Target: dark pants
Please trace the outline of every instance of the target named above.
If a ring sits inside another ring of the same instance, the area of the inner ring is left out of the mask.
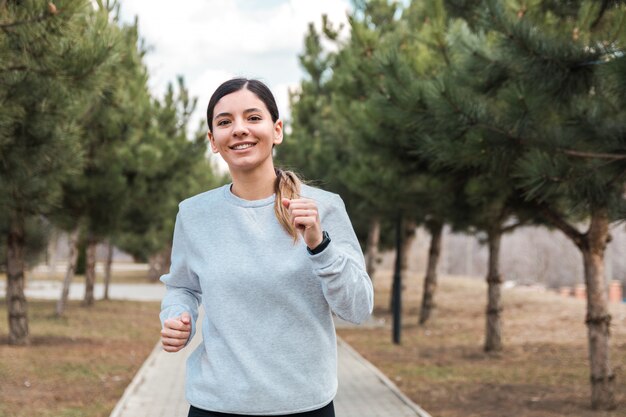
[[[331,401],[329,404],[319,409],[300,413],[285,415],[285,417],[335,417],[333,402]],[[224,413],[209,411],[202,410],[192,406],[190,406],[188,417],[251,417],[246,415]]]

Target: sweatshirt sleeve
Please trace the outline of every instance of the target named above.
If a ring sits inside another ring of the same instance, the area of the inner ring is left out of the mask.
[[[188,342],[193,338],[196,330],[196,323],[198,316],[198,307],[201,297],[201,290],[198,278],[190,269],[188,263],[189,252],[180,209],[176,218],[173,239],[171,257],[171,264],[169,273],[162,276],[160,279],[166,286],[166,292],[161,304],[160,320],[162,327],[165,320],[180,316],[183,312],[187,312],[192,316],[191,326],[192,324],[191,333]]]
[[[364,322],[371,315],[373,308],[373,289],[371,280],[366,271],[364,259],[358,240],[354,231],[342,200],[339,196],[334,195],[331,203],[321,222],[322,228],[328,232],[331,240],[330,244],[320,253],[310,256],[314,266],[314,272],[322,281],[322,287],[324,295],[332,310],[341,319],[357,324]]]

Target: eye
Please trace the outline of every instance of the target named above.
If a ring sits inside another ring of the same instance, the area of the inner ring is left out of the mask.
[[[217,122],[217,126],[224,126],[230,123],[230,120],[226,119],[222,119]]]
[[[260,121],[262,120],[261,116],[257,115],[251,115],[249,118],[250,121]]]

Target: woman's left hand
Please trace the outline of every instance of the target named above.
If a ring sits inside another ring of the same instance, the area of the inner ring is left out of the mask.
[[[289,211],[293,223],[297,230],[301,233],[308,248],[313,249],[317,247],[322,242],[323,238],[322,229],[316,203],[313,200],[304,198],[296,199],[291,199],[283,198],[282,203]]]

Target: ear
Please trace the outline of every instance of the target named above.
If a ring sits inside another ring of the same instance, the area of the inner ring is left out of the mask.
[[[211,131],[209,131],[207,135],[208,139],[210,143],[211,149],[213,153],[219,153],[219,152],[215,144],[215,139]]]
[[[278,119],[274,124],[274,139],[273,144],[276,145],[282,143],[283,139],[283,124],[282,120]]]

